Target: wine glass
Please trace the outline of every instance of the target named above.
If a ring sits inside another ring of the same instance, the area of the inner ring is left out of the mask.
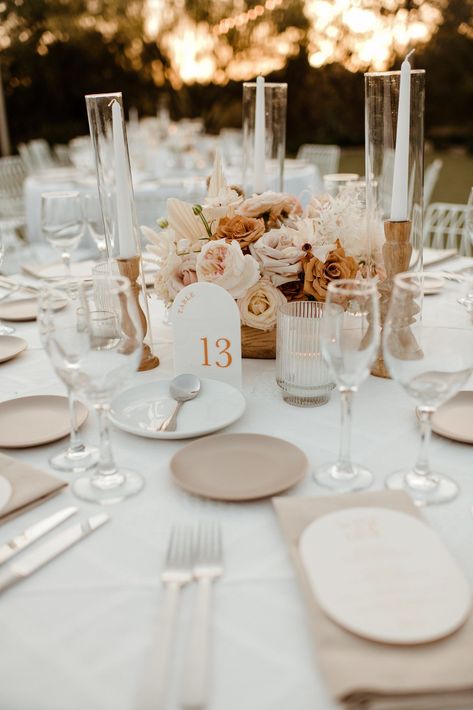
[[[351,418],[353,394],[357,391],[360,385],[369,375],[370,369],[376,358],[379,342],[379,319],[378,296],[376,285],[370,281],[344,279],[329,283],[322,323],[321,336],[322,353],[330,367],[341,397],[341,433],[338,459],[335,463],[325,464],[315,470],[314,477],[317,483],[340,492],[345,492],[363,489],[369,486],[373,479],[372,473],[367,469],[352,462],[350,441],[351,435]]]
[[[424,295],[424,278],[427,286],[430,274],[420,272],[399,274],[395,278],[390,302],[383,331],[384,358],[391,375],[416,402],[421,431],[421,446],[417,460],[413,467],[391,474],[385,482],[389,489],[401,489],[409,492],[417,505],[445,502],[454,498],[458,492],[457,484],[442,474],[432,471],[429,460],[429,447],[431,431],[431,419],[438,406],[458,392],[473,372],[473,323],[471,314],[459,303],[459,297],[464,287],[463,279],[458,278],[452,279],[449,274],[438,273],[443,278],[442,287],[437,295]]]
[[[13,327],[6,325],[0,321],[0,335],[10,335],[16,331]],[[3,235],[1,228],[0,230],[0,265],[2,264],[4,256],[4,251],[5,251]]]
[[[85,226],[81,203],[80,193],[72,191],[43,193],[41,197],[41,225],[42,231],[48,242],[60,252],[62,260],[66,268],[66,275],[71,275],[70,261],[72,252],[77,248],[84,234]]]
[[[99,199],[97,193],[83,193],[83,207],[85,220],[91,236],[99,251],[101,261],[107,259],[107,245],[106,241],[104,220]],[[111,199],[111,195],[107,195],[105,199]]]
[[[65,337],[70,328],[69,324],[70,316],[68,308],[74,307],[78,307],[78,281],[71,279],[67,288],[68,298],[64,297],[64,287],[67,282],[61,282],[63,287],[58,289],[53,283],[44,286],[39,294],[38,303],[38,321],[41,341],[47,353],[51,358],[51,339],[54,333],[61,331]],[[98,460],[98,448],[84,444],[78,431],[75,403],[75,394],[69,378],[64,376],[62,370],[56,367],[56,372],[66,385],[67,391],[71,432],[67,448],[49,459],[49,464],[54,468],[62,471],[75,473],[87,470],[95,466]],[[66,309],[57,309],[57,305],[64,298],[67,303]]]
[[[104,504],[116,503],[139,491],[143,485],[143,478],[134,471],[117,466],[114,460],[110,443],[108,413],[112,396],[120,390],[126,378],[139,368],[142,348],[142,327],[135,301],[132,297],[129,280],[124,277],[110,274],[94,275],[90,280],[60,283],[55,286],[67,300],[67,307],[59,312],[49,311],[48,351],[55,368],[65,382],[76,391],[84,394],[95,409],[98,416],[100,429],[100,453],[97,467],[90,476],[80,477],[73,482],[73,491],[79,498]]]

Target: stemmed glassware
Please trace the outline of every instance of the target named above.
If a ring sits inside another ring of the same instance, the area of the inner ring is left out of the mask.
[[[67,391],[71,432],[67,448],[49,459],[49,465],[58,470],[74,473],[87,470],[96,465],[98,458],[98,448],[84,444],[78,431],[77,420],[75,408],[75,393],[69,379],[56,367],[56,371],[66,385]],[[68,281],[60,282],[62,287],[58,288],[54,283],[47,284],[41,289],[38,300],[38,321],[41,341],[47,353],[50,354],[50,338],[54,330],[62,329],[65,333],[68,326],[69,314],[61,309],[57,310],[57,306],[64,298],[70,305],[75,300],[78,309],[78,282],[72,279],[67,289],[69,299],[65,299],[64,291]],[[55,329],[52,328],[52,317],[54,313]]]
[[[473,311],[473,267],[468,267],[464,269],[461,269],[460,273],[466,278],[466,288],[462,296],[460,297],[459,301],[469,312]],[[468,237],[471,244],[473,244],[473,186],[470,191],[465,218],[465,229]]]
[[[378,294],[375,283],[367,280],[346,280],[332,281],[329,285],[322,322],[321,337],[322,353],[330,367],[341,397],[341,434],[338,460],[334,463],[322,465],[315,470],[314,477],[319,484],[341,492],[345,492],[363,489],[371,484],[373,477],[369,470],[352,462],[351,455],[351,418],[353,396],[361,384],[368,376],[377,354],[380,336]]]
[[[10,335],[16,331],[13,327],[6,325],[0,321],[0,335]],[[0,265],[2,264],[4,256],[4,243],[2,231],[0,229]]]
[[[47,240],[60,254],[66,269],[66,275],[71,275],[70,261],[72,252],[77,248],[85,232],[85,223],[82,208],[80,194],[74,191],[60,191],[41,194],[41,225],[42,231]]]
[[[391,474],[386,481],[387,488],[405,490],[412,496],[416,504],[440,503],[453,499],[458,494],[458,487],[456,483],[442,474],[432,471],[429,459],[429,449],[432,417],[439,405],[455,395],[468,380],[473,371],[473,317],[458,301],[464,287],[463,281],[460,277],[452,279],[450,274],[444,274],[442,287],[437,295],[424,295],[424,278],[427,289],[430,273],[401,273],[396,276],[383,331],[384,358],[392,377],[400,383],[417,404],[417,410],[421,428],[421,448],[416,462],[413,467]]]
[[[75,391],[85,395],[96,411],[100,427],[100,452],[98,464],[92,475],[80,477],[73,482],[73,491],[79,498],[104,504],[116,503],[139,491],[143,485],[143,479],[138,473],[118,466],[114,460],[110,443],[108,413],[112,396],[119,391],[127,377],[137,370],[141,359],[142,341],[142,327],[135,301],[132,296],[128,279],[119,275],[92,275],[91,280],[77,281],[70,280],[55,284],[55,289],[63,295],[67,302],[66,307],[60,311],[54,311],[50,303],[45,317],[48,352],[56,371],[64,382]]]
[[[95,193],[84,193],[82,197],[83,201],[83,207],[85,219],[89,232],[99,251],[101,261],[107,259],[107,246],[106,241],[104,220],[98,195],[99,194]],[[110,195],[104,197],[111,199]]]

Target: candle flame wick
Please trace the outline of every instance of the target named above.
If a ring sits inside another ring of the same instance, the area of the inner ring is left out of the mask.
[[[410,50],[410,51],[405,58],[406,61],[408,61],[410,56],[415,53],[415,49],[414,49]]]

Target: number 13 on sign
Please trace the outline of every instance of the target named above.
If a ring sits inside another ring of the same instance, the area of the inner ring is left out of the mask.
[[[208,359],[214,357],[213,352],[209,357],[209,346],[208,337],[201,337],[200,340],[203,345],[203,360],[202,365],[206,367],[210,367],[213,365],[220,368],[227,368],[232,364],[233,358],[230,350],[231,346],[231,342],[228,338],[222,337],[217,339],[214,344],[216,359],[211,361]]]

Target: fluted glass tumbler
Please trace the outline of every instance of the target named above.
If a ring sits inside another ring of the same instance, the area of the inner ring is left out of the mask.
[[[328,402],[335,385],[328,366],[323,358],[320,343],[320,328],[325,304],[308,301],[300,301],[285,304],[279,308],[277,324],[276,367],[276,380],[283,393],[283,399],[290,404],[303,407],[319,406]]]

